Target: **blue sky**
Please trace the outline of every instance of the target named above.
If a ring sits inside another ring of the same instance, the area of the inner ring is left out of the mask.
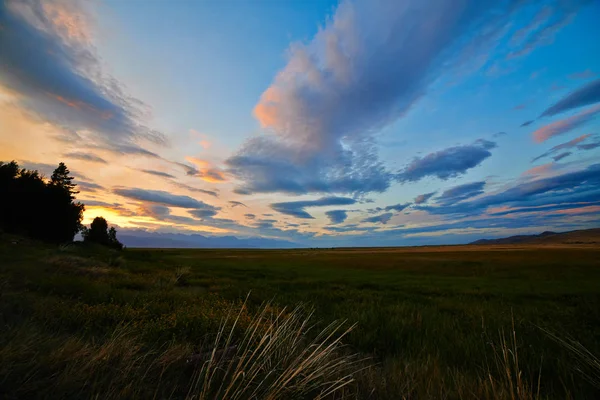
[[[47,171],[64,160],[81,183],[80,199],[86,204],[85,222],[101,214],[125,232],[164,235],[177,233],[272,238],[309,246],[394,245],[460,243],[483,237],[596,227],[600,221],[600,30],[600,3],[592,1],[464,1],[460,6],[449,0],[308,1],[151,1],[8,0],[0,8],[0,159]]]

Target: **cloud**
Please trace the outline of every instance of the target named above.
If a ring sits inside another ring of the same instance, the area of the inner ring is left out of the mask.
[[[308,219],[313,219],[314,217],[304,210],[305,208],[330,206],[349,205],[357,203],[355,199],[343,197],[323,197],[316,200],[310,200],[286,202],[274,203],[270,205],[272,209],[281,213],[299,218]]]
[[[533,167],[525,171],[520,175],[523,177],[529,177],[533,176],[534,177],[543,175],[547,175],[553,172],[557,169],[557,164],[556,164],[552,162],[550,163],[549,163]]]
[[[363,223],[374,223],[387,224],[392,217],[394,213],[385,213],[380,215],[369,217],[368,217],[362,220]]]
[[[514,110],[522,110],[526,108],[525,104],[520,104],[518,105],[513,107]]]
[[[237,153],[226,161],[232,174],[242,181],[242,185],[237,187],[235,193],[242,194],[280,192],[290,194],[321,193],[352,193],[383,192],[389,187],[392,176],[378,160],[374,143],[368,140],[354,141],[325,154],[320,152],[312,153],[303,148],[298,148],[267,136],[260,136],[252,139],[245,143]]]
[[[98,190],[104,190],[104,187],[100,185],[93,182],[83,181],[77,181],[76,184],[77,184],[77,188],[78,190],[82,190],[86,192],[95,192]]]
[[[474,168],[480,164],[491,155],[490,149],[496,148],[496,143],[489,141],[480,139],[472,144],[452,147],[437,152],[431,153],[423,157],[417,157],[399,173],[395,178],[401,182],[415,182],[429,176],[433,176],[443,180],[456,177],[466,173],[470,169]]]
[[[588,79],[596,76],[597,74],[590,69],[586,69],[586,70],[576,73],[574,73],[568,76],[569,79]]]
[[[543,142],[555,136],[567,133],[587,123],[596,117],[600,112],[600,105],[598,105],[587,109],[573,116],[552,123],[542,127],[533,132],[533,138],[538,143]]]
[[[567,157],[573,153],[571,152],[564,152],[562,153],[557,155],[553,157],[553,160],[556,162],[560,161],[562,159]]]
[[[568,95],[543,112],[540,117],[544,117],[553,116],[571,109],[578,108],[600,102],[600,78],[587,84]]]
[[[537,157],[532,160],[532,163],[542,158],[552,155],[560,150],[569,149],[575,147],[587,139],[592,135],[590,134],[585,134],[576,138],[564,143],[557,145],[553,147],[549,150]]]
[[[188,175],[200,177],[204,181],[215,183],[221,183],[227,180],[226,179],[224,172],[217,168],[213,166],[209,161],[200,159],[193,157],[189,156],[185,158],[189,162],[195,165],[197,169],[178,163],[178,165],[186,168]]]
[[[203,219],[206,218],[210,218],[216,215],[217,213],[217,208],[208,208],[204,209],[201,209],[189,210],[188,213],[193,216],[197,218]]]
[[[120,196],[129,198],[144,202],[152,203],[167,206],[178,207],[192,209],[201,213],[201,211],[207,211],[214,212],[214,216],[219,208],[187,196],[179,195],[175,195],[168,192],[157,190],[151,190],[135,188],[115,188],[112,192]]]
[[[513,36],[511,40],[513,45],[517,45],[517,49],[510,52],[506,58],[510,59],[525,56],[537,48],[552,43],[557,33],[563,28],[572,22],[577,12],[588,1],[582,0],[583,1],[561,2],[556,2],[544,5],[528,25],[517,31]]]
[[[170,180],[171,184],[182,189],[188,190],[188,191],[206,194],[214,197],[218,197],[218,193],[215,191],[207,190],[194,187],[180,182],[175,180]]]
[[[419,195],[416,198],[415,196],[414,203],[417,204],[422,204],[427,202],[430,198],[436,194],[436,192],[429,192],[431,193],[427,193]]]
[[[441,0],[396,2],[392,0],[370,1],[341,1],[333,16],[308,43],[292,45],[289,52],[289,61],[263,93],[254,110],[255,116],[266,134],[249,139],[226,163],[240,183],[235,192],[244,194],[278,192],[294,194],[315,193],[334,193],[357,194],[386,191],[394,177],[380,161],[375,146],[363,144],[373,142],[375,134],[407,113],[443,74],[472,60],[474,55],[486,57],[491,47],[496,46],[499,33],[505,32],[512,14],[522,7],[519,1],[498,2],[494,8],[475,1],[461,3],[460,8],[450,1]],[[468,57],[459,56],[467,49]]]
[[[63,155],[63,157],[80,160],[98,163],[105,164],[107,164],[107,161],[100,157],[92,153],[80,152],[71,152]]]
[[[87,36],[85,23],[91,20],[82,1],[68,2],[27,0],[21,1],[8,0],[0,3],[0,85],[18,93],[18,105],[44,120],[73,132],[87,131],[100,146],[115,147],[122,145],[138,147],[137,140],[148,140],[160,144],[165,143],[165,136],[139,123],[140,117],[146,113],[145,107],[140,101],[127,96],[117,81],[103,73],[101,65]]]
[[[170,215],[171,211],[169,207],[159,204],[147,204],[142,206],[141,206],[138,212],[144,215],[150,216],[156,219],[163,219]]]
[[[234,208],[238,206],[242,206],[248,208],[248,206],[241,202],[237,201],[228,201],[229,204],[231,204],[231,207]]]
[[[403,204],[398,204],[387,206],[383,209],[386,211],[394,211],[398,212],[403,211],[403,210],[411,205],[411,203],[405,203]]]
[[[437,198],[437,202],[442,205],[458,203],[459,202],[479,195],[485,192],[484,191],[485,181],[480,181],[459,185],[446,190]]]
[[[483,212],[490,207],[495,206],[527,207],[569,203],[598,201],[600,197],[600,164],[593,164],[584,169],[544,178],[523,181],[498,192],[484,195],[476,199],[457,203],[446,201],[439,202],[431,206],[421,206],[420,209],[435,214],[460,214],[473,216]]]
[[[248,219],[255,219],[256,217],[256,215],[254,214],[248,213],[243,215]]]
[[[520,127],[525,127],[530,125],[536,121],[533,120],[529,120],[525,122],[520,125]]]
[[[332,224],[338,224],[343,222],[347,219],[348,215],[346,210],[333,210],[325,212],[325,214],[329,219]]]
[[[156,176],[161,177],[173,179],[176,177],[172,175],[161,171],[145,169],[140,169],[139,171]]]

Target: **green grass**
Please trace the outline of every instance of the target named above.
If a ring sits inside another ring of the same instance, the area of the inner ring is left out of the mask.
[[[342,339],[346,346],[336,350],[332,359],[358,354],[371,359],[357,364],[352,383],[337,394],[352,398],[387,399],[410,398],[552,398],[599,398],[600,392],[586,379],[585,364],[555,337],[573,339],[592,354],[600,355],[600,248],[551,248],[473,249],[462,248],[299,250],[127,250],[119,254],[100,249],[73,247],[58,249],[31,243],[12,244],[5,237],[0,244],[0,321],[4,329],[0,335],[0,397],[39,398],[41,387],[49,385],[58,397],[201,398],[199,386],[192,384],[200,372],[178,365],[192,353],[211,351],[221,331],[231,329],[231,343],[241,343],[269,301],[268,311],[275,314],[301,303],[314,308],[313,329],[301,333],[308,344],[335,320],[358,325]],[[237,325],[224,322],[233,309],[241,311]],[[95,364],[88,360],[103,352],[113,354]],[[341,369],[327,379],[343,379],[347,371]],[[309,390],[297,398],[317,398]]]

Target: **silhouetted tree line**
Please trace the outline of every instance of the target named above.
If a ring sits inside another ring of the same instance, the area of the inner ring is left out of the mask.
[[[101,217],[94,220],[90,229],[83,227],[81,223],[85,206],[81,202],[77,202],[75,195],[79,193],[66,165],[62,161],[54,171],[50,179],[45,179],[38,171],[20,168],[17,162],[13,161],[8,163],[0,162],[0,229],[6,232],[24,235],[50,243],[60,243],[71,242],[78,232],[83,231],[85,241],[98,243],[112,247],[122,249],[121,245],[116,238],[116,231],[114,227],[109,230],[106,221]]]

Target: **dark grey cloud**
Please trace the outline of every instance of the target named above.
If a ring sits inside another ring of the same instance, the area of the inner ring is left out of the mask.
[[[494,133],[492,136],[495,138],[502,136],[507,135],[507,132],[502,131],[500,132]]]
[[[392,217],[394,213],[385,213],[380,215],[369,217],[368,217],[362,220],[363,223],[374,223],[387,224]]]
[[[63,155],[63,157],[80,160],[99,163],[103,164],[107,164],[107,161],[100,157],[92,153],[80,152],[71,152]]]
[[[219,208],[187,196],[179,195],[175,195],[165,191],[141,189],[137,188],[116,188],[112,191],[118,195],[140,201],[167,206],[178,207],[192,209],[199,214],[206,215],[202,212],[216,214]]]
[[[398,204],[387,206],[383,209],[386,211],[394,211],[398,212],[403,211],[403,210],[411,205],[411,203],[404,203],[402,204]]]
[[[243,215],[248,219],[255,219],[256,217],[256,215],[254,214],[248,213]]]
[[[417,204],[421,204],[425,203],[433,196],[438,192],[429,192],[431,193],[427,193],[419,195],[416,198],[415,196],[414,203]]]
[[[176,177],[172,175],[171,174],[160,171],[147,169],[140,169],[139,171],[143,172],[144,173],[160,177],[173,179]]]
[[[234,208],[238,206],[242,206],[246,208],[248,208],[248,206],[241,202],[237,201],[228,201],[232,208]]]
[[[325,214],[329,219],[332,224],[338,224],[343,222],[347,219],[348,215],[346,210],[330,210],[332,211],[327,211]]]
[[[187,212],[197,218],[203,219],[206,218],[210,218],[216,215],[218,209],[214,207],[212,208],[199,209],[191,210]]]
[[[470,145],[466,145],[451,147],[437,152],[431,153],[423,157],[417,157],[398,174],[397,173],[396,179],[401,182],[415,182],[430,176],[445,180],[459,176],[482,163],[486,159],[491,156],[490,150],[496,147],[496,143],[485,140],[479,140]]]
[[[571,93],[543,112],[539,117],[545,117],[552,116],[573,109],[600,102],[600,78],[584,85],[582,87]]]
[[[589,134],[585,134],[578,137],[567,142],[557,145],[553,147],[549,150],[537,157],[531,161],[534,162],[542,158],[553,155],[561,150],[571,149],[576,147],[584,150],[588,150],[580,144],[588,139],[593,135]]]
[[[551,177],[520,182],[508,188],[495,193],[486,194],[470,201],[451,202],[443,199],[430,206],[420,206],[419,209],[435,214],[448,214],[477,215],[486,211],[489,207],[498,206],[523,207],[543,206],[553,204],[563,204],[581,202],[594,202],[600,200],[600,164],[593,164],[584,169],[557,175]],[[479,192],[476,187],[472,193]]]
[[[573,153],[571,152],[564,152],[562,153],[557,155],[553,157],[552,157],[555,162],[557,162],[571,155]]]
[[[485,181],[479,181],[470,183],[459,185],[446,190],[436,199],[437,203],[444,205],[454,204],[467,199],[480,195],[484,192]]]
[[[281,213],[299,218],[310,219],[315,218],[307,212],[304,208],[315,207],[334,206],[355,204],[356,200],[351,198],[341,197],[335,197],[325,197],[315,200],[310,200],[286,202],[274,203],[270,205],[272,209]]]
[[[533,120],[529,120],[525,122],[520,125],[521,127],[525,127],[530,125],[536,121]]]
[[[161,143],[166,142],[163,135],[140,124],[139,119],[145,112],[145,106],[138,101],[127,96],[123,91],[120,84],[103,73],[92,46],[85,41],[71,40],[61,27],[55,24],[43,2],[35,0],[6,0],[0,4],[0,84],[19,94],[19,105],[39,117],[72,132],[86,130],[94,134],[94,140],[107,147],[129,146],[140,147],[135,142],[141,139]],[[74,1],[68,8],[69,13],[83,12],[83,8],[79,9]]]

